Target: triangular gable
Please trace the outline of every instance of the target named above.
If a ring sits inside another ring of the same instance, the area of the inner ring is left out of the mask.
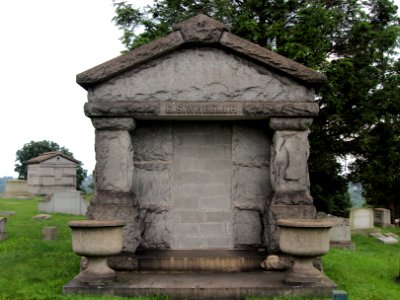
[[[313,87],[323,84],[326,80],[326,76],[274,52],[248,41],[228,32],[225,25],[207,16],[200,14],[174,26],[174,32],[165,37],[156,40],[140,47],[77,75],[77,83],[86,89],[106,81],[120,74],[128,71],[144,63],[166,54],[170,53],[178,49],[191,44],[223,48],[248,58],[270,69],[299,81],[304,85]]]

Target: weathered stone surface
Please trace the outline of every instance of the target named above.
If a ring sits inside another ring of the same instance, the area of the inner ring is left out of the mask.
[[[138,65],[146,61],[171,51],[182,45],[184,41],[180,33],[181,32],[173,32],[167,36],[156,40],[133,50],[125,54],[108,61],[77,75],[76,82],[86,89],[94,85],[107,80],[112,77]]]
[[[249,167],[235,166],[232,180],[233,188],[232,200],[235,207],[243,209],[255,209],[264,210],[271,193],[269,173],[270,169],[267,167]]]
[[[129,131],[135,129],[136,125],[134,119],[130,118],[92,118],[91,120],[93,125],[96,129],[109,130],[127,130]]]
[[[267,248],[270,253],[275,253],[279,251],[279,229],[276,223],[278,219],[316,219],[316,208],[312,205],[272,205],[266,210],[265,229],[265,233],[264,237]]]
[[[270,128],[277,131],[278,130],[282,131],[283,130],[289,130],[296,131],[296,130],[300,131],[304,131],[309,129],[312,123],[313,119],[311,118],[271,118],[269,122],[269,124]]]
[[[76,190],[76,184],[77,168],[79,161],[67,156],[60,152],[47,152],[27,161],[28,167],[28,176],[27,181],[29,193],[37,195],[46,195],[58,191],[63,191],[68,190],[72,191]]]
[[[234,243],[236,247],[251,246],[258,246],[262,245],[262,231],[263,227],[261,221],[261,215],[259,211],[251,210],[235,210],[235,216],[233,228],[234,236]]]
[[[48,220],[52,219],[52,216],[48,214],[38,214],[40,215],[36,215],[32,217],[32,219],[37,220]]]
[[[273,138],[273,142],[271,158],[271,180],[274,191],[309,191],[309,180],[307,160],[309,155],[308,132],[306,131],[276,131]]]
[[[162,122],[158,123],[152,122],[150,123],[145,123],[137,128],[132,134],[132,138],[134,153],[134,158],[133,156],[135,162],[142,161],[172,161],[172,128],[170,124]]]
[[[91,201],[91,205],[116,205],[129,206],[133,205],[133,201],[134,197],[133,193],[129,192],[123,193],[125,192],[114,192],[102,191],[98,191],[93,194],[93,197]]]
[[[135,164],[134,174],[133,189],[134,197],[140,208],[156,206],[169,206],[171,203],[171,193],[172,187],[171,168],[170,164]]]
[[[55,212],[76,215],[86,215],[88,203],[81,197],[81,191],[71,190],[69,191],[60,191],[49,194],[45,197],[43,201],[39,202],[38,209],[39,212],[51,213]]]
[[[168,211],[159,209],[153,210],[146,209],[141,211],[141,219],[143,223],[143,227],[142,231],[143,233],[142,238],[141,247],[149,249],[170,249],[172,240],[171,231],[172,223]]]
[[[293,258],[289,256],[283,255],[270,255],[261,263],[261,267],[267,270],[286,270],[292,266],[293,262]]]
[[[300,190],[302,191],[278,191],[273,194],[272,200],[272,204],[283,205],[312,205],[313,203],[313,199],[308,191]]]
[[[232,158],[235,163],[244,166],[253,167],[269,166],[271,146],[271,137],[265,124],[258,122],[253,123],[249,123],[245,125],[233,125],[232,150]]]
[[[90,89],[88,97],[90,102],[103,101],[124,101],[128,100],[145,101],[153,100],[166,101],[172,99],[176,101],[210,101],[214,100],[247,101],[276,101],[299,102],[313,101],[314,97],[313,90],[301,85],[290,79],[273,73],[259,65],[219,49],[202,48],[182,49],[176,51],[171,55],[167,55],[149,62],[145,63],[134,69],[111,79]],[[170,74],[174,74],[173,78]]]
[[[103,191],[126,192],[130,192],[132,184],[133,154],[131,139],[129,132],[121,130],[96,130],[96,164],[95,173],[96,189]]]
[[[318,73],[294,61],[288,59],[265,48],[227,32],[224,32],[220,40],[221,44],[237,52],[245,55],[262,62],[271,67],[279,70],[292,76],[311,84],[319,85],[326,81],[326,77],[324,74]]]
[[[140,225],[138,222],[138,210],[136,206],[132,205],[127,206],[119,205],[89,205],[88,211],[87,218],[93,220],[93,219],[102,220],[123,220],[127,222],[123,229],[123,250],[129,252],[134,252],[139,245],[141,240],[140,229]]]
[[[193,120],[204,119],[209,120],[232,119],[234,120],[254,118],[283,117],[309,117],[318,115],[318,104],[311,102],[281,102],[243,101],[239,100],[235,101],[225,101],[219,100],[217,101],[124,101],[102,102],[89,102],[85,104],[85,114],[89,117],[93,118],[108,117],[131,117],[143,119],[158,119],[163,120],[167,119],[176,120]],[[298,127],[305,128],[304,124],[297,122],[291,127]]]
[[[223,24],[204,15],[198,15],[175,26],[176,31],[163,38],[158,39],[148,44],[144,45],[118,57],[77,75],[77,82],[86,89],[105,81],[125,71],[136,67],[150,60],[170,52],[185,44],[194,44],[194,46],[201,44],[206,45],[218,43],[229,50],[251,58],[269,67],[303,82],[309,85],[320,85],[326,81],[326,76],[316,72],[296,62],[236,36],[227,32],[222,32],[226,29]]]
[[[218,42],[222,35],[223,31],[227,30],[227,28],[224,24],[202,14],[196,16],[175,25],[172,27],[175,31],[179,30],[183,37],[186,42],[193,42],[214,43]]]

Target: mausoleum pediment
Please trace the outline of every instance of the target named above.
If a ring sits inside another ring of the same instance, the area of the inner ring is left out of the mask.
[[[121,74],[131,73],[135,69],[142,70],[142,65],[146,63],[161,59],[165,64],[171,61],[171,53],[177,53],[178,57],[182,58],[183,53],[192,53],[181,49],[188,48],[194,48],[209,47],[223,49],[226,51],[251,61],[259,67],[264,67],[268,72],[279,74],[299,82],[299,85],[310,87],[318,86],[326,81],[325,75],[316,72],[290,59],[284,57],[230,33],[228,31],[225,25],[209,17],[200,14],[174,26],[174,32],[163,38],[158,39],[148,44],[144,45],[129,52],[77,75],[77,83],[86,89],[95,87],[116,77]],[[203,60],[210,70],[214,70],[224,62],[224,60],[215,66],[213,61],[218,57],[210,57],[206,56]],[[190,59],[187,68],[193,67],[193,72],[189,78],[195,77],[198,64]],[[224,51],[215,51],[221,54]],[[160,58],[168,54],[168,57]],[[194,58],[199,58],[195,54]],[[164,78],[167,82],[169,78]],[[227,59],[231,61],[232,57]],[[264,84],[268,84],[268,80]]]

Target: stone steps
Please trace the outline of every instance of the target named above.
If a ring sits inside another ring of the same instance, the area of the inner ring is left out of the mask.
[[[212,299],[225,300],[244,299],[249,295],[258,297],[279,296],[319,296],[330,297],[336,286],[328,277],[324,276],[320,282],[301,286],[291,285],[283,283],[284,272],[277,272],[265,271],[263,272],[246,272],[226,273],[202,272],[200,273],[188,272],[164,273],[160,272],[118,272],[115,283],[107,285],[89,285],[80,283],[76,277],[63,288],[64,293],[75,293],[96,295],[133,296],[168,295],[170,300],[177,299],[184,299],[199,300]]]
[[[148,250],[144,251],[139,251],[135,254],[125,253],[109,259],[108,264],[113,268],[117,270],[138,271],[184,272],[239,272],[262,271],[260,264],[267,256],[265,251],[249,250]]]

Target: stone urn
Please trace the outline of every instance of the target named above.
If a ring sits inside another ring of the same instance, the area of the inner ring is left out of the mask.
[[[333,222],[329,221],[309,219],[281,219],[276,222],[280,228],[280,248],[282,252],[292,256],[294,262],[292,266],[286,271],[284,281],[291,284],[303,284],[319,282],[323,276],[322,272],[317,269],[313,266],[313,262],[316,257],[325,255],[329,250],[329,242],[330,244],[329,232],[330,228],[334,226]]]
[[[116,272],[107,266],[107,257],[120,253],[123,245],[123,227],[126,223],[125,221],[117,220],[83,220],[81,221],[72,221],[68,223],[69,226],[72,230],[72,247],[74,252],[78,255],[87,257],[88,263],[88,267],[80,272],[77,279],[83,283],[98,285],[96,284],[105,284],[114,280],[116,276]]]

